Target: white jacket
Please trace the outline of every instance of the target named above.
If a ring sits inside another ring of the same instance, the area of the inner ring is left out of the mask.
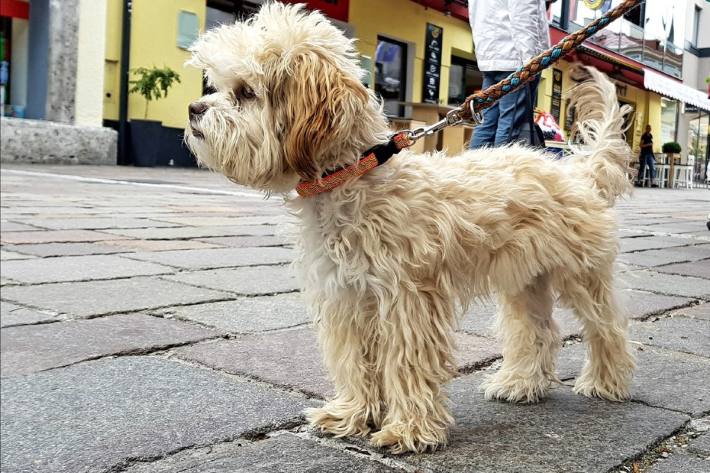
[[[545,5],[545,0],[469,0],[469,19],[472,30],[476,57],[480,71],[513,71],[550,46],[549,30]]]

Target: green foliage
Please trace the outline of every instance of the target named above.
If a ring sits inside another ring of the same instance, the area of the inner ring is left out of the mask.
[[[167,97],[169,88],[176,82],[180,83],[180,75],[169,67],[160,68],[154,67],[150,68],[140,67],[131,70],[131,73],[138,76],[137,80],[132,80],[128,82],[133,86],[129,89],[129,93],[138,93],[146,99],[145,117],[147,120],[149,102],[153,100],[157,100],[164,97]]]
[[[681,152],[681,147],[679,143],[675,142],[667,142],[662,145],[662,152],[665,153],[671,153],[676,154]]]

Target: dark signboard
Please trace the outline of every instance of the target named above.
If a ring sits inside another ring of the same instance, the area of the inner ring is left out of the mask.
[[[560,122],[561,105],[562,95],[562,71],[558,69],[553,69],[552,74],[552,85],[551,108],[551,113],[555,119],[555,120],[558,125]]]
[[[429,23],[427,23],[424,63],[423,92],[422,101],[426,103],[438,104],[440,82],[441,60],[443,33],[443,28]]]

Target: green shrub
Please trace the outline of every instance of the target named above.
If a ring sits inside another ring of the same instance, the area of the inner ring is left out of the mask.
[[[663,144],[662,148],[662,152],[664,153],[668,153],[677,154],[681,152],[681,147],[679,143],[675,142],[668,142]]]
[[[154,67],[150,68],[140,67],[131,70],[131,73],[137,75],[139,79],[128,81],[132,86],[129,90],[130,93],[138,93],[144,97],[146,104],[144,116],[147,120],[149,101],[156,100],[167,96],[169,88],[176,82],[180,83],[180,75],[169,67],[160,68]]]

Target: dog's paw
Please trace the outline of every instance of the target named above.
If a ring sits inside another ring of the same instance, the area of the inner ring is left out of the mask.
[[[552,381],[546,376],[541,374],[533,376],[528,376],[524,377],[516,374],[504,371],[499,371],[486,379],[481,386],[486,400],[498,400],[516,403],[534,403],[538,402],[545,397]]]
[[[311,425],[319,430],[333,435],[337,437],[350,436],[367,436],[371,430],[368,424],[367,414],[363,414],[364,409],[356,411],[341,404],[336,402],[330,402],[322,407],[306,409],[305,414],[307,419]]]
[[[575,381],[574,392],[589,397],[596,397],[618,402],[624,401],[630,399],[629,384],[628,378],[624,378],[610,379],[612,378],[603,379],[593,376],[586,371]]]
[[[391,453],[396,454],[401,454],[407,452],[421,453],[429,450],[433,451],[438,447],[446,444],[447,438],[447,428],[432,428],[424,429],[420,426],[400,423],[386,425],[379,431],[373,434],[370,439],[370,444],[378,448],[388,448]]]

